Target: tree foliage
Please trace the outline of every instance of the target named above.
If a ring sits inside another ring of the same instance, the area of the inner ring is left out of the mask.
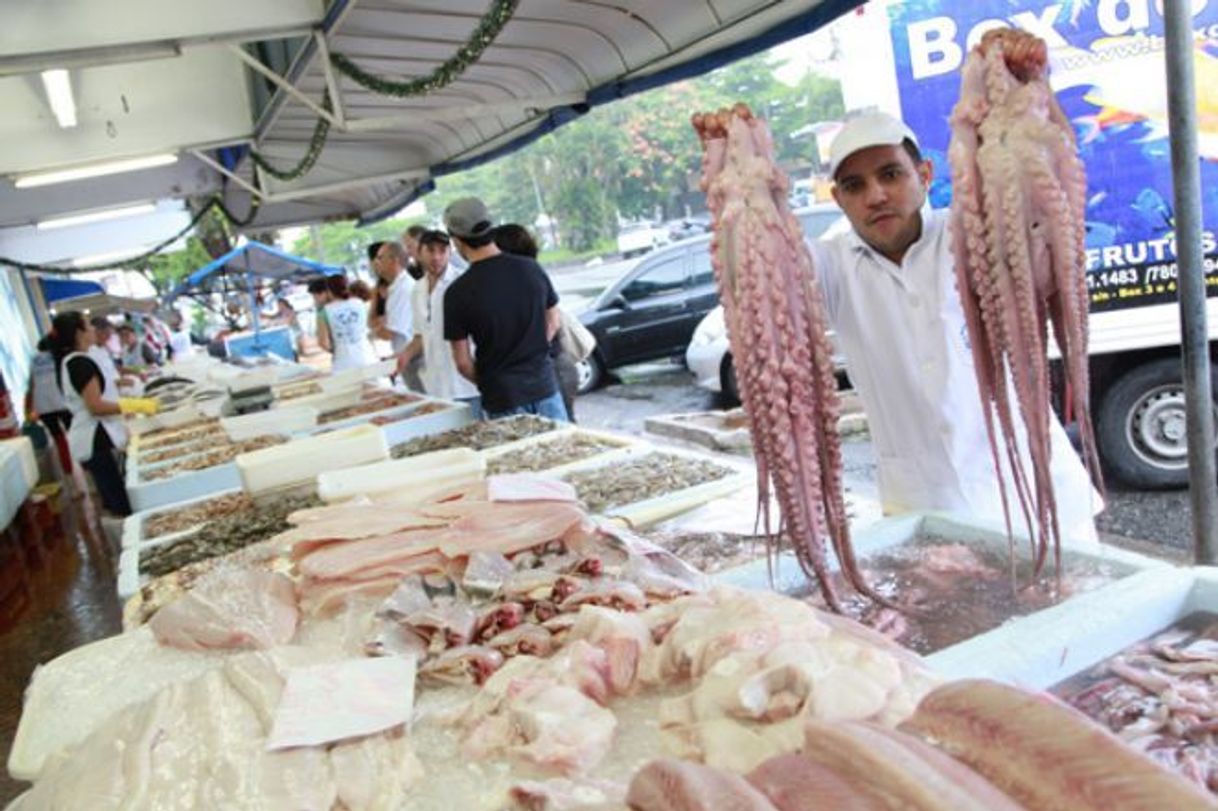
[[[809,72],[791,86],[774,77],[781,63],[772,53],[760,53],[696,79],[678,82],[598,108],[518,151],[481,167],[439,179],[436,191],[425,198],[429,221],[437,222],[449,202],[468,195],[482,198],[499,221],[535,226],[542,215],[556,223],[561,247],[580,252],[616,235],[619,220],[674,218],[705,207],[697,187],[701,171],[701,149],[689,120],[693,112],[717,109],[741,101],[770,121],[779,160],[787,167],[805,174],[815,166],[815,141],[791,136],[812,123],[840,118],[845,110],[838,81]],[[353,268],[362,263],[362,247],[375,240],[397,237],[408,223],[395,220],[358,229],[351,223],[333,223],[320,227],[323,258],[306,235],[294,248],[300,254]]]

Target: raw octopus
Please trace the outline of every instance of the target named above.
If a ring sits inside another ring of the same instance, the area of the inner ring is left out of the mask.
[[[829,575],[825,547],[826,536],[830,539],[848,584],[882,603],[865,581],[853,556],[842,486],[842,457],[838,429],[839,405],[822,298],[802,230],[786,204],[788,180],[776,164],[769,129],[741,103],[731,109],[692,117],[703,146],[703,187],[713,219],[712,260],[722,302],[742,400],[749,416],[758,473],[758,495],[767,537],[773,537],[768,511],[770,487],[775,491],[783,519],[776,536],[787,536],[806,575],[817,580],[829,606],[840,612],[841,605]]]
[[[1060,532],[1050,470],[1050,390],[1046,323],[1050,322],[1063,359],[1068,392],[1077,414],[1087,463],[1097,484],[1101,481],[1089,406],[1087,303],[1084,248],[1086,181],[1071,125],[1057,103],[1047,80],[1047,45],[1028,32],[1000,29],[988,32],[968,56],[963,69],[961,96],[950,117],[952,132],[949,154],[953,183],[952,234],[956,272],[994,464],[1001,470],[1004,451],[1017,498],[1032,538],[1037,574],[1043,565],[1051,539],[1060,565]],[[1010,493],[999,478],[1008,531],[1011,525]],[[1014,423],[1017,406],[1027,435],[1021,442]],[[1030,473],[1020,452],[1025,444]]]

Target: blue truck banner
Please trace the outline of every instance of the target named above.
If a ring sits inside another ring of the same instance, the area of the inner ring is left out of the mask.
[[[1039,35],[1050,47],[1050,81],[1064,112],[1072,120],[1088,176],[1087,225],[1087,273],[1093,313],[1176,300],[1174,223],[1161,0],[1073,0],[1068,3],[1030,3],[1025,0],[909,0],[888,8],[898,87],[905,120],[918,135],[927,157],[933,160],[937,179],[931,191],[931,203],[938,208],[950,204],[950,180],[946,154],[950,133],[947,118],[959,94],[960,67],[968,51],[988,29],[1009,24]],[[1218,0],[1193,0],[1194,52],[1202,180],[1205,265],[1209,295],[1218,295],[1218,44]]]

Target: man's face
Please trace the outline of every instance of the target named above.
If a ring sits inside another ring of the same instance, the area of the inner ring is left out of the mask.
[[[97,329],[90,322],[89,327],[94,343],[98,346],[103,347],[108,344],[113,331],[109,328]]]
[[[443,243],[435,242],[430,242],[419,247],[419,260],[427,274],[435,279],[441,276],[447,266],[449,258],[449,246]]]
[[[134,331],[128,330],[122,330],[120,333],[120,342],[127,347],[133,346],[136,342],[136,337]]]
[[[407,253],[408,257],[417,261],[419,260],[420,243],[417,237],[406,235],[403,239],[403,244]]]
[[[403,268],[397,256],[387,243],[380,247],[373,261],[373,268],[377,275],[389,282],[394,281]]]
[[[854,229],[865,242],[890,259],[899,263],[905,252],[921,234],[920,209],[924,203],[932,176],[932,166],[927,160],[917,165],[902,145],[885,145],[863,149],[850,155],[839,167],[832,192],[835,200],[843,210]]]

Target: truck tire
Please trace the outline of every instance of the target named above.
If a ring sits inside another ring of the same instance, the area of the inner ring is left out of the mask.
[[[1180,488],[1188,485],[1187,437],[1181,364],[1179,358],[1162,358],[1136,367],[1119,378],[1106,393],[1098,408],[1097,438],[1100,454],[1109,473],[1126,485],[1148,489]]]

